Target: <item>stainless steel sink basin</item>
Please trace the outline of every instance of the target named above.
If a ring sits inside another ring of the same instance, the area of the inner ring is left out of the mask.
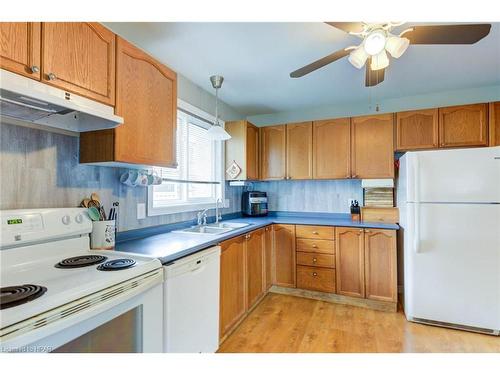
[[[184,229],[174,231],[172,232],[181,233],[197,234],[212,235],[216,235],[221,234],[250,225],[246,223],[232,223],[218,222],[220,223],[215,223],[204,225],[199,225]]]

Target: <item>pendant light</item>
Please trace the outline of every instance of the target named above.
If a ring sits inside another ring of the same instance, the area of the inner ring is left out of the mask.
[[[215,75],[210,77],[210,80],[215,91],[215,117],[214,124],[208,129],[207,133],[209,138],[213,140],[217,140],[221,141],[230,139],[231,137],[224,129],[219,123],[218,110],[218,91],[221,87],[224,79],[221,75]]]

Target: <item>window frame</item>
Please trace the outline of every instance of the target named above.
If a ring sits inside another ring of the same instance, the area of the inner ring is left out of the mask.
[[[215,208],[215,200],[212,202],[190,202],[178,204],[174,204],[166,207],[153,207],[154,186],[149,186],[147,194],[147,216],[153,216],[164,215],[188,212],[194,212],[206,209]],[[216,181],[220,181],[219,188],[219,198],[222,199],[223,204],[221,206],[226,207],[227,205],[225,198],[225,182],[224,178],[225,164],[225,151],[224,142],[220,140],[219,149],[215,151],[217,159],[216,162]],[[177,110],[182,110],[191,113],[208,121],[213,123],[215,121],[215,117],[208,113],[178,98],[177,103]],[[223,127],[225,126],[225,122],[219,119],[219,124]]]

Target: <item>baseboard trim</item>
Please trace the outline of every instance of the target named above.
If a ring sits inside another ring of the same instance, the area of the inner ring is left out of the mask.
[[[273,285],[268,292],[287,295],[318,300],[334,303],[354,306],[388,312],[397,312],[397,302],[392,302],[378,301],[359,298],[345,296],[336,294],[314,291],[279,286]]]

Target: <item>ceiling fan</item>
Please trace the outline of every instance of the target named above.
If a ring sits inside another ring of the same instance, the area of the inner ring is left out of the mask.
[[[348,59],[350,63],[359,69],[366,65],[365,82],[366,87],[374,86],[384,81],[385,69],[389,64],[389,58],[387,52],[394,58],[399,58],[406,50],[410,44],[419,45],[466,44],[474,44],[489,34],[492,24],[433,25],[429,26],[410,26],[398,34],[394,34],[393,29],[403,25],[403,23],[390,22],[384,23],[344,22],[325,22],[330,25],[362,39],[361,45],[344,48],[290,73],[290,77],[295,78],[301,77],[342,58],[349,55]]]

